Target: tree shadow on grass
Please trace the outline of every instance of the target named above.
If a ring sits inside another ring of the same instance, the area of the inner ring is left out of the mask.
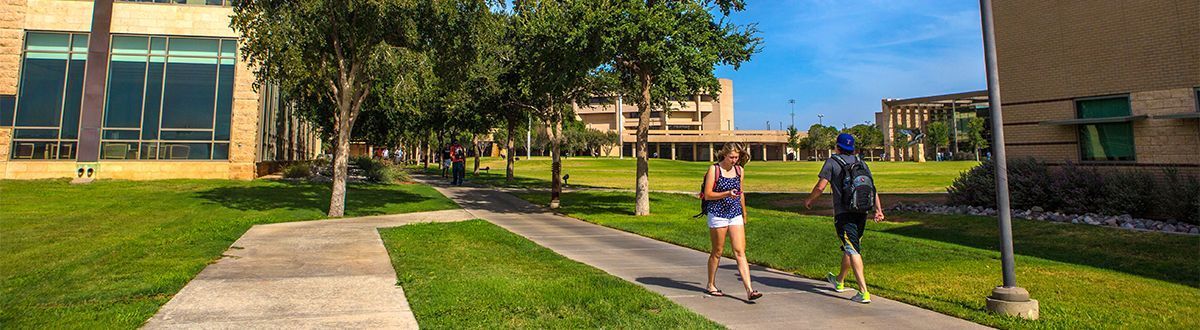
[[[304,182],[281,182],[269,185],[221,187],[197,192],[197,197],[216,203],[228,208],[245,211],[262,211],[282,209],[310,211],[327,213],[331,194],[329,185]],[[373,184],[352,184],[347,186],[346,209],[346,216],[363,216],[387,214],[387,205],[399,204],[418,203],[432,198],[398,189],[388,189],[389,185]]]
[[[1126,231],[1118,229],[1014,219],[1013,224],[1015,252],[1020,255],[1034,257],[1066,263],[1096,267],[1200,288],[1200,260],[1196,259],[1194,251],[1200,250],[1200,237]],[[888,221],[911,224],[883,229],[883,232],[914,238],[930,240],[998,252],[999,240],[995,217],[952,215],[934,215],[915,213],[888,213]],[[803,207],[804,194],[761,194],[747,199],[749,207],[811,215],[832,216],[828,195],[822,196],[810,211]],[[905,194],[890,196],[884,193],[881,197],[889,207],[894,200],[907,203],[924,201],[935,202],[944,195]]]

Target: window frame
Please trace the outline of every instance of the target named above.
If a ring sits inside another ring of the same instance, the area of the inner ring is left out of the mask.
[[[84,59],[84,66],[82,70],[86,73],[87,69],[87,52],[85,47],[82,51],[76,51],[74,43],[77,35],[90,42],[90,32],[38,30],[29,29],[23,31],[17,73],[17,87],[13,96],[13,109],[11,125],[5,126],[12,130],[12,136],[10,140],[8,161],[38,161],[61,162],[76,162],[78,155],[79,138],[67,139],[62,139],[63,123],[63,118],[66,112],[67,89],[70,84],[70,68],[73,55],[81,55]],[[58,118],[58,126],[19,126],[16,119],[21,106],[22,98],[20,97],[25,86],[24,74],[27,68],[25,64],[29,53],[29,39],[30,34],[52,34],[67,35],[67,46],[66,51],[33,50],[34,53],[53,54],[62,54],[66,56],[63,72],[62,96],[59,101]],[[19,158],[16,149],[22,143],[53,143],[53,158]],[[58,130],[54,138],[17,138],[18,130],[38,130],[40,129],[51,129]],[[83,89],[80,93],[81,103],[79,118],[76,119],[76,135],[82,130],[82,107]],[[71,143],[72,154],[68,158],[61,155],[64,143]]]
[[[100,154],[99,162],[112,162],[166,161],[175,162],[229,162],[230,154],[229,150],[232,143],[233,94],[236,94],[237,70],[237,52],[238,38],[203,36],[148,34],[114,33],[109,36],[110,46],[115,37],[146,37],[146,54],[115,54],[110,50],[106,57],[110,67],[105,76],[106,85],[111,79],[111,64],[114,56],[142,56],[146,57],[142,90],[142,101],[137,128],[106,127],[104,122],[107,118],[110,92],[106,91],[101,125]],[[183,128],[167,128],[165,131],[178,132],[204,131],[210,133],[210,140],[163,140],[162,135],[164,130],[163,122],[168,66],[172,57],[179,58],[210,58],[214,60],[214,74],[213,107],[211,115],[211,128],[205,129]],[[154,139],[146,139],[143,135],[143,131],[146,127],[145,116],[145,93],[149,88],[148,84],[151,60],[155,56],[163,59],[158,98],[157,132]],[[218,103],[220,91],[221,67],[225,60],[232,60],[233,69],[230,80],[233,85],[230,97],[229,138],[225,140],[216,140]],[[179,55],[171,55],[171,40],[180,38],[216,40],[215,56]],[[160,157],[165,145],[208,144],[208,159],[171,159]],[[136,158],[104,158],[103,148],[108,143],[132,143],[136,145]],[[136,130],[138,138],[126,140],[104,138],[104,131],[114,131],[127,130]],[[154,38],[164,38],[162,54],[154,54]],[[222,50],[226,40],[233,40],[234,51],[228,57]],[[151,145],[156,154],[149,158],[142,154],[146,145]],[[224,144],[225,154],[224,158],[216,158],[216,149]]]
[[[1137,162],[1137,147],[1133,122],[1122,123],[1130,126],[1130,143],[1133,153],[1130,159],[1126,160],[1092,159],[1086,159],[1085,141],[1083,127],[1096,124],[1081,124],[1074,127],[1077,140],[1077,148],[1079,154],[1078,158],[1081,163],[1096,164],[1111,163],[1128,164]],[[1130,93],[1124,93],[1122,94],[1115,94],[1078,98],[1072,99],[1072,104],[1076,119],[1084,119],[1081,112],[1080,103],[1086,101],[1104,100],[1122,98],[1124,99],[1129,112],[1127,116],[1133,116],[1132,98]],[[1123,124],[1121,123],[1108,123],[1102,125]]]

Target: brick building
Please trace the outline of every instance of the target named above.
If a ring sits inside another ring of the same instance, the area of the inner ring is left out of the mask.
[[[1053,1],[1013,0],[995,2],[994,7],[996,44],[1007,152],[1010,158],[1033,157],[1056,165],[1069,162],[1124,169],[1178,168],[1184,172],[1200,175],[1200,12],[1200,1],[1191,0],[1103,1]]]
[[[0,179],[64,178],[78,176],[78,169],[93,168],[95,177],[129,179],[187,178],[251,179],[277,162],[310,158],[319,152],[319,142],[308,125],[296,119],[279,101],[279,93],[269,86],[255,91],[253,74],[237,56],[238,35],[229,27],[232,10],[224,0],[116,1],[109,16],[95,20],[109,31],[93,32],[93,2],[56,0],[0,0]],[[95,107],[86,105],[85,86],[104,92]],[[88,57],[105,59],[108,65],[90,65]],[[99,81],[88,81],[87,76],[104,77]],[[96,76],[87,74],[91,70],[100,70]],[[108,40],[108,46],[95,40]]]

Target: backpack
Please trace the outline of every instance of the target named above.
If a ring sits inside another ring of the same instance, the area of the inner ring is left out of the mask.
[[[842,189],[842,204],[846,210],[851,212],[866,213],[874,210],[876,190],[871,173],[864,162],[857,156],[855,156],[856,162],[848,164],[845,160],[840,157],[834,156],[835,161],[838,162],[842,169],[842,182],[840,182]]]
[[[698,214],[692,217],[696,218],[707,215],[707,209],[710,204],[719,201],[717,200],[705,200],[704,195],[705,189],[709,179],[707,175],[700,188],[699,196],[701,201],[700,210]],[[712,177],[714,185],[720,174],[721,170],[718,164],[711,165],[716,168]],[[742,176],[742,171],[740,167],[735,165],[734,168],[739,178]]]

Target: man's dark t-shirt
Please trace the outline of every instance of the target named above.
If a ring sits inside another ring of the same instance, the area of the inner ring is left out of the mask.
[[[842,195],[843,197],[843,185],[844,175],[842,167],[836,160],[831,157],[825,161],[818,175],[820,178],[828,180],[833,193],[833,202],[835,216],[841,214],[849,212],[843,204]],[[845,161],[847,165],[853,164],[859,161],[856,156],[850,155],[835,154],[833,157],[838,157]],[[868,174],[870,174],[870,169],[864,166]]]

